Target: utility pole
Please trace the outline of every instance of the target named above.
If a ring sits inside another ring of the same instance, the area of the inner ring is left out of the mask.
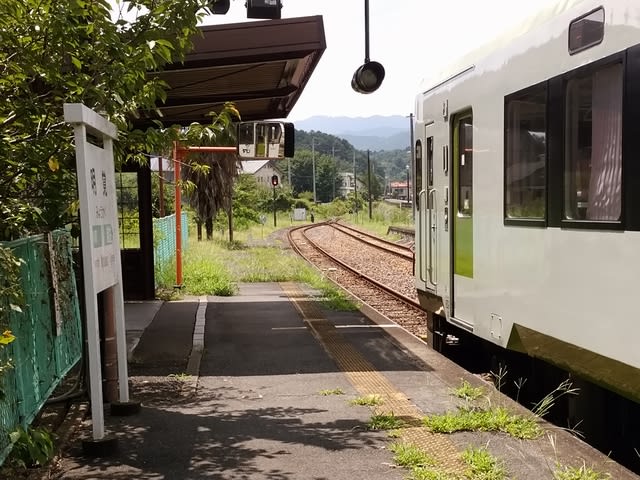
[[[372,199],[371,178],[371,171],[370,156],[370,152],[371,151],[367,150],[367,156],[368,178],[368,187],[369,199],[368,203],[369,211],[369,218],[371,221],[372,217]]]
[[[335,152],[335,139],[334,142],[332,146],[332,164],[333,168],[332,189],[332,201],[335,200],[335,193],[336,173]]]
[[[315,205],[317,201],[316,192],[316,183],[315,162],[315,137],[312,137],[312,167],[313,193],[313,197],[314,205]]]
[[[354,185],[354,210],[356,222],[357,223],[358,208],[357,193],[357,185],[356,164],[356,157],[355,148],[353,151],[353,163]]]

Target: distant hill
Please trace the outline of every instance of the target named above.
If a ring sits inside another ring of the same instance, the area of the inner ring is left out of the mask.
[[[317,131],[334,135],[349,141],[356,148],[362,150],[386,150],[405,149],[409,147],[410,139],[409,126],[409,119],[399,115],[393,116],[349,117],[316,116],[300,121],[295,121],[295,129],[309,131]]]

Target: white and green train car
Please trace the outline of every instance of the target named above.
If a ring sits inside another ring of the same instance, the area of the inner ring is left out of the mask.
[[[422,305],[430,312],[437,347],[460,332],[485,340],[506,351],[513,350],[550,362],[635,401],[640,402],[640,91],[640,0],[562,0],[537,12],[532,18],[446,71],[423,89],[416,99],[414,133],[415,143],[416,285]]]

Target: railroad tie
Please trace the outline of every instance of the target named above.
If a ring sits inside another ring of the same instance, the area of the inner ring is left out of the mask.
[[[309,300],[298,284],[291,282],[280,283],[282,289],[300,313],[304,321],[329,355],[355,388],[362,395],[379,394],[384,403],[376,407],[376,413],[392,415],[402,420],[409,427],[398,429],[399,437],[402,442],[411,444],[423,450],[436,460],[440,466],[452,473],[464,474],[465,467],[455,446],[446,435],[432,432],[422,425],[423,412],[368,362],[357,349],[340,334],[332,323],[325,318],[317,302]]]

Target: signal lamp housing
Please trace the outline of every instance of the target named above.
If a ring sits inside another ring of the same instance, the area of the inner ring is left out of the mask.
[[[367,61],[355,71],[352,80],[351,85],[354,90],[359,93],[367,94],[375,92],[380,87],[385,76],[385,69],[379,62],[371,61]]]
[[[209,9],[212,14],[221,15],[225,15],[229,11],[230,5],[230,0],[211,0],[209,3]]]
[[[246,0],[247,18],[262,19],[280,19],[282,6],[281,0]]]

